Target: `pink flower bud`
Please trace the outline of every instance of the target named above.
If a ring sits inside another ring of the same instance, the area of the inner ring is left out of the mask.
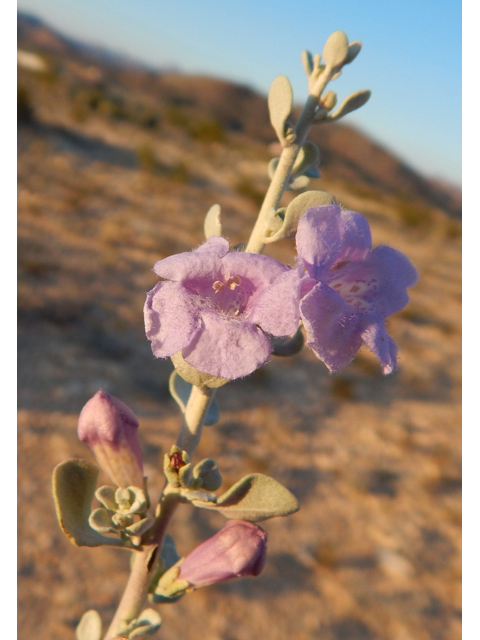
[[[267,533],[259,526],[251,522],[240,520],[230,520],[219,532],[199,546],[185,558],[179,567],[179,579],[187,581],[194,587],[200,587],[242,576],[258,576],[262,571],[266,558]]]
[[[99,465],[115,484],[123,488],[130,486],[143,487],[143,468],[142,455],[137,433],[138,421],[132,410],[125,404],[117,398],[99,390],[86,404],[80,414],[78,424],[78,433],[79,439],[86,443],[94,454]]]

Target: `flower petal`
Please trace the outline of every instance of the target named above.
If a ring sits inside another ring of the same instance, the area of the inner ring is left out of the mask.
[[[187,363],[195,367],[198,371],[231,380],[248,375],[268,361],[271,351],[270,342],[260,329],[253,324],[248,322],[240,321],[210,312],[202,312],[201,317],[204,326],[202,331],[198,333],[196,339],[183,349],[182,354]]]
[[[293,333],[298,329],[299,315],[299,303],[301,276],[299,268],[294,268],[285,272],[270,285],[258,299],[248,318],[250,322],[260,325],[263,330],[275,336],[285,336]]]
[[[168,357],[187,346],[194,338],[200,329],[201,322],[194,304],[181,285],[173,282],[160,282],[148,293],[144,308],[145,325],[147,338],[151,341],[152,351],[156,357]]]
[[[234,251],[227,254],[222,260],[222,265],[226,272],[233,276],[237,275],[248,280],[253,284],[255,289],[263,289],[270,284],[289,268],[275,260],[267,256],[256,254],[237,251]]]
[[[396,344],[392,338],[387,334],[384,322],[380,315],[376,314],[362,332],[362,338],[365,344],[378,358],[382,365],[383,374],[388,374],[396,370],[398,349]]]
[[[213,282],[221,272],[221,258],[227,254],[229,247],[229,243],[225,238],[217,236],[213,236],[197,248],[190,252],[185,252],[173,255],[156,262],[153,268],[156,274],[166,279],[176,281],[181,281],[187,278],[198,277],[198,278],[211,277]]]
[[[309,208],[301,218],[297,229],[296,242],[298,255],[305,261],[310,268],[309,271],[312,276],[318,278],[323,271],[327,270],[337,262],[363,259],[371,249],[371,234],[367,220],[359,213],[352,211],[342,211],[338,205],[326,205]]]
[[[352,361],[362,343],[361,333],[362,329],[358,315],[338,294],[325,284],[319,283],[303,298],[300,304],[300,310],[307,336],[307,344],[325,364],[331,372],[337,371]]]
[[[375,306],[382,316],[385,318],[404,308],[410,299],[405,289],[414,285],[418,280],[418,273],[406,255],[390,247],[383,245],[374,249],[368,258],[368,263],[372,266],[379,277],[379,281],[378,294],[376,295]]]

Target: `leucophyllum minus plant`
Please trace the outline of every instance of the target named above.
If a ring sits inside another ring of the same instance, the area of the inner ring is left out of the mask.
[[[219,205],[212,206],[205,219],[205,241],[195,249],[158,260],[153,269],[161,279],[147,295],[144,310],[146,335],[157,358],[170,357],[175,367],[168,386],[184,417],[176,442],[164,456],[165,485],[156,506],[150,504],[138,436],[139,423],[133,412],[120,400],[100,390],[80,413],[78,432],[114,485],[97,487],[98,467],[84,460],[67,460],[54,468],[53,487],[59,525],[74,544],[81,546],[116,546],[132,552],[131,574],[119,605],[103,639],[142,637],[156,633],[162,621],[156,608],[143,609],[146,599],[158,606],[175,601],[197,588],[241,577],[259,575],[265,563],[267,533],[256,523],[296,512],[300,506],[295,496],[275,479],[260,473],[248,474],[219,495],[222,479],[217,462],[209,458],[193,463],[204,424],[214,424],[221,417],[215,396],[216,388],[255,371],[275,355],[295,355],[305,343],[332,372],[350,363],[363,343],[375,353],[386,375],[396,368],[397,347],[385,328],[386,319],[408,303],[407,288],[415,283],[418,275],[406,256],[386,245],[372,249],[369,223],[360,213],[345,210],[330,193],[306,190],[284,207],[280,203],[285,190],[305,189],[311,177],[318,177],[319,149],[307,137],[310,127],[334,122],[367,102],[371,92],[362,89],[345,98],[336,110],[337,94],[324,88],[360,53],[361,42],[349,43],[345,33],[336,30],[328,39],[321,55],[303,51],[302,60],[308,81],[309,96],[296,124],[290,120],[294,96],[288,78],[279,75],[273,82],[268,97],[269,115],[283,152],[267,166],[271,181],[250,237],[243,248],[231,247],[223,235]],[[167,530],[179,504],[218,512],[228,519],[227,525],[182,558]],[[294,237],[297,253],[288,266],[261,254],[270,243]],[[103,632],[99,614],[92,609],[83,616],[76,630],[76,640],[100,640]],[[91,511],[94,496],[102,506]]]

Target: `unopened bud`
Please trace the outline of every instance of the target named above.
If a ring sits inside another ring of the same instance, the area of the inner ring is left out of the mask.
[[[186,581],[194,588],[205,586],[238,577],[247,576],[258,576],[262,571],[266,558],[267,533],[258,525],[247,521],[239,520],[230,520],[218,533],[203,543],[188,555],[179,566],[178,579]]]
[[[117,486],[125,488],[130,486],[143,487],[143,466],[141,449],[138,439],[138,421],[132,410],[125,404],[117,398],[99,390],[86,404],[80,414],[78,424],[78,433],[79,439],[86,443],[94,454],[98,463],[103,470]]]

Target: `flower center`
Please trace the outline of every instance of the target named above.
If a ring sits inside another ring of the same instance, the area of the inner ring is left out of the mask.
[[[199,287],[195,287],[195,292],[197,295],[196,302],[201,307],[209,307],[218,311],[229,317],[236,317],[244,313],[251,293],[246,282],[242,282],[241,276],[227,274],[222,277],[220,277],[212,283],[204,283]]]

